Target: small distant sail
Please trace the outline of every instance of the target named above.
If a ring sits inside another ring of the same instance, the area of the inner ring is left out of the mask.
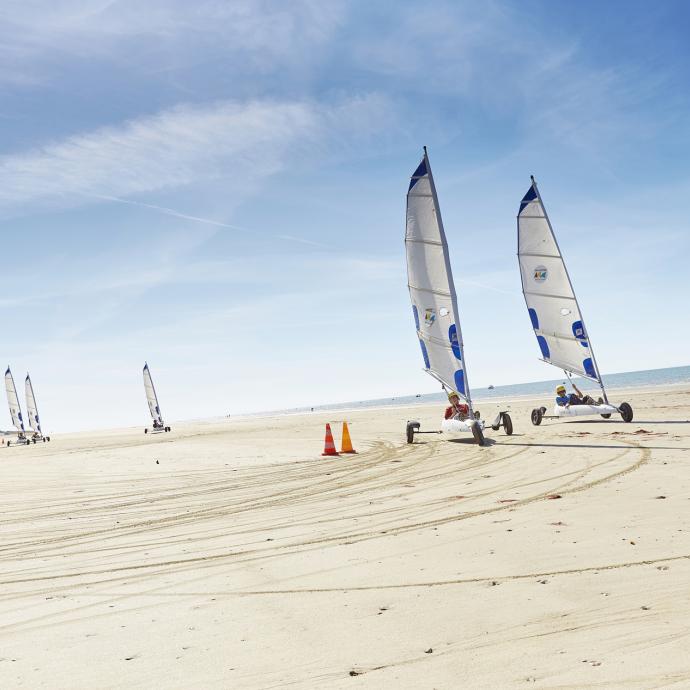
[[[150,413],[155,426],[163,426],[163,421],[159,406],[157,397],[147,362],[143,369],[143,377],[145,390]]]
[[[518,254],[523,291],[530,319],[544,360],[566,371],[595,381],[603,387],[591,344],[566,266],[535,182],[532,177],[532,184],[522,200],[518,214]]]
[[[408,283],[416,329],[423,357],[425,370],[447,388],[455,391],[471,405],[470,391],[467,377],[457,301],[449,257],[448,248],[435,187],[427,154],[425,149],[423,159],[412,175],[407,195],[406,234],[405,239],[408,275]]]
[[[25,381],[25,390],[27,410],[29,427],[36,432],[42,434],[35,396],[29,374],[27,373]]]
[[[23,419],[18,397],[13,377],[9,365],[5,374],[5,385],[9,409],[13,424],[18,431],[23,432],[25,431]]]

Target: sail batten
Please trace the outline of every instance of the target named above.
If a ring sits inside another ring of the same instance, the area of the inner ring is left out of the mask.
[[[408,276],[408,287],[412,304],[414,320],[426,371],[448,389],[456,391],[471,406],[471,396],[466,371],[457,300],[450,262],[448,248],[435,187],[426,150],[423,159],[411,177],[407,195],[406,228],[405,240]]]
[[[18,431],[22,433],[25,431],[23,418],[14,380],[9,365],[5,374],[5,383],[6,391],[10,414],[13,424]]]
[[[532,184],[522,200],[517,218],[518,232],[518,253],[523,293],[534,332],[536,336],[543,360],[569,373],[579,375],[597,382],[601,387],[606,400],[606,394],[577,299],[561,252],[536,184],[532,177]]]

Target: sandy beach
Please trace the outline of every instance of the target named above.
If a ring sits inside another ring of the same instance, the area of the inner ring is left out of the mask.
[[[173,433],[146,437],[140,429],[54,436],[50,444],[0,449],[3,484],[1,509],[0,687],[5,688],[394,688],[582,688],[649,688],[690,686],[688,643],[690,549],[690,390],[674,388],[610,393],[613,401],[629,400],[635,410],[634,422],[594,420],[530,424],[531,400],[509,403],[516,434],[487,431],[487,447],[427,434],[408,446],[404,438],[405,421],[419,417],[423,429],[438,428],[441,407],[432,406],[233,420],[173,426]],[[358,455],[322,458],[324,422],[347,418]],[[479,407],[488,419],[497,403]]]

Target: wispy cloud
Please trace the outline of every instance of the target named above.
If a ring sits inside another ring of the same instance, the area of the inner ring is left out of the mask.
[[[51,66],[40,60],[44,55],[59,53],[63,56],[111,58],[117,61],[146,57],[140,64],[147,70],[186,64],[201,52],[207,55],[219,46],[228,53],[240,54],[257,68],[267,67],[279,60],[291,60],[308,48],[313,49],[326,42],[340,21],[344,5],[338,0],[322,4],[313,0],[295,0],[288,4],[275,0],[236,0],[232,2],[171,0],[149,0],[145,4],[122,0],[6,0],[0,9],[0,54],[8,61],[22,61],[35,78]],[[12,77],[12,69],[0,74],[0,79]]]
[[[321,151],[334,145],[325,141],[364,136],[391,124],[386,99],[371,95],[328,106],[305,102],[271,102],[259,101],[247,103],[221,102],[208,105],[181,105],[154,115],[131,120],[118,127],[107,127],[49,144],[39,149],[0,158],[0,209],[41,200],[71,205],[81,204],[89,197],[119,198],[222,178],[227,179],[227,197],[242,197],[258,180],[274,173],[286,165],[291,154],[298,158],[296,144],[303,148],[321,142]]]

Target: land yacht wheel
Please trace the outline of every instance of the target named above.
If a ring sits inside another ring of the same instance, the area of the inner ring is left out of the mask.
[[[474,439],[479,446],[483,446],[485,442],[483,432],[479,424],[476,423],[472,425],[472,431]]]
[[[609,419],[611,417],[611,413],[607,413],[605,414],[601,414],[601,417],[605,419]]]
[[[543,416],[542,408],[536,408],[532,410],[531,416],[531,420],[533,425],[537,426],[541,424]]]
[[[619,407],[620,412],[624,422],[628,423],[633,420],[633,410],[631,406],[627,402],[623,402]]]
[[[420,422],[408,421],[406,428],[406,437],[408,445],[414,443],[414,437],[415,431],[420,428]]]
[[[511,416],[507,413],[502,413],[502,419],[504,430],[507,435],[513,435],[513,426]]]
[[[146,427],[144,430],[145,435],[146,434],[148,433],[148,429]]]

